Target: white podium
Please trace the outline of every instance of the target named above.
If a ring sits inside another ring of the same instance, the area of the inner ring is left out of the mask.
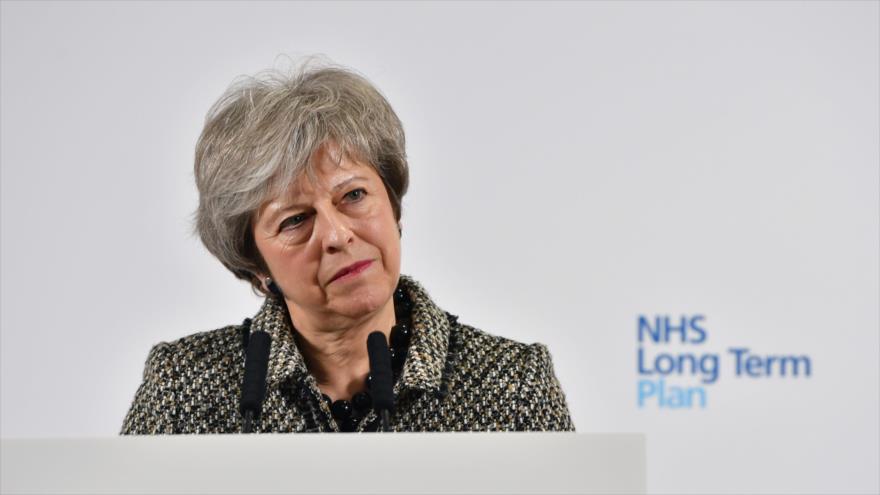
[[[645,493],[645,442],[643,434],[518,433],[430,433],[164,436],[81,439],[0,439],[0,492],[5,493],[237,493],[260,494],[279,493],[372,493],[376,494],[467,493]]]

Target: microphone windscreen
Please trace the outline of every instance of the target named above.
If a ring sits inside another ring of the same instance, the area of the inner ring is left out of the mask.
[[[371,394],[373,403],[373,407],[377,410],[393,410],[394,406],[393,393],[393,377],[391,363],[391,358],[385,335],[381,332],[375,331],[368,336],[367,343],[367,347],[370,365],[371,383]]]
[[[271,336],[266,331],[256,331],[250,335],[247,349],[241,399],[241,411],[243,415],[248,410],[253,411],[255,416],[259,416],[266,391],[266,380],[271,343]]]

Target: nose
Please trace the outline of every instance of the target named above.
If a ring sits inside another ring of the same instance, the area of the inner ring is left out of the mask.
[[[322,250],[327,253],[331,254],[345,249],[347,245],[351,244],[354,237],[349,218],[334,208],[331,207],[322,212],[318,212],[316,230],[316,234],[321,243]]]

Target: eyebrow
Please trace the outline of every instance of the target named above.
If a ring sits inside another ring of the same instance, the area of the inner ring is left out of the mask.
[[[297,209],[305,205],[293,202],[276,208],[272,208],[273,211],[266,217],[266,221],[272,223],[282,214],[291,210]],[[338,183],[332,187],[331,192],[335,193],[346,186],[353,182],[360,181],[367,181],[368,179],[362,176],[352,176]]]
[[[333,193],[343,188],[350,183],[359,180],[364,181],[369,180],[365,177],[361,176],[353,176],[335,185],[332,189]]]

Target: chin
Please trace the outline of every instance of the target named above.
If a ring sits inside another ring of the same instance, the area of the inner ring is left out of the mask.
[[[394,289],[389,290],[383,286],[380,287],[372,285],[360,288],[352,293],[342,296],[333,306],[336,313],[352,318],[357,318],[376,311],[382,308],[391,298]]]

